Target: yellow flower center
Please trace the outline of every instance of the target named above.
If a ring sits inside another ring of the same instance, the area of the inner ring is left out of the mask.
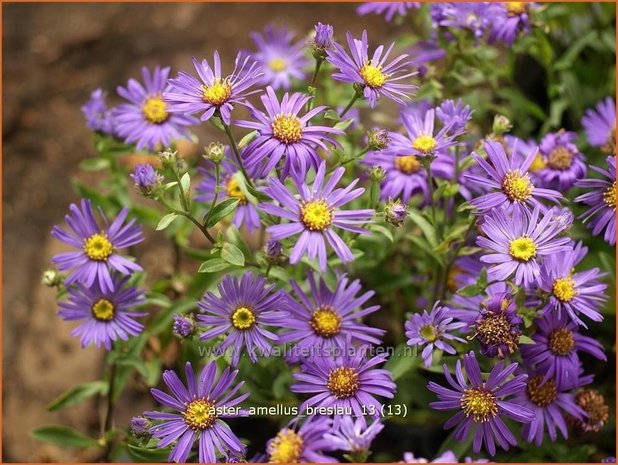
[[[99,321],[110,321],[113,319],[115,311],[115,307],[113,303],[106,299],[100,299],[94,303],[91,309],[94,318]]]
[[[496,416],[498,412],[498,408],[494,394],[481,388],[469,388],[464,391],[460,401],[461,407],[467,417],[472,416],[474,421],[483,423]]]
[[[546,164],[541,154],[537,152],[537,154],[533,160],[529,168],[530,173],[531,172],[537,172],[545,168]]]
[[[341,327],[341,317],[331,307],[322,307],[314,311],[309,323],[314,332],[320,336],[328,338],[339,334]]]
[[[555,280],[553,284],[553,293],[555,297],[559,300],[563,302],[569,302],[576,296],[577,292],[575,288],[575,282],[570,278],[560,278]]]
[[[285,59],[277,57],[278,58],[274,58],[269,61],[269,66],[271,70],[275,72],[279,72],[285,70],[287,66]]]
[[[302,124],[299,118],[290,114],[286,115],[282,114],[278,114],[274,119],[271,126],[274,137],[285,144],[291,144],[299,141],[302,137],[303,133]]]
[[[330,372],[327,379],[327,387],[331,393],[338,399],[348,398],[355,395],[359,388],[359,376],[354,368],[346,367],[339,367]]]
[[[400,171],[408,175],[412,174],[420,170],[421,166],[420,162],[418,160],[414,155],[408,156],[395,156],[395,167]]]
[[[532,259],[536,257],[536,253],[537,247],[533,240],[527,237],[522,236],[514,240],[510,241],[509,250],[510,255],[515,259],[523,262],[527,262]]]
[[[543,407],[550,405],[557,397],[558,391],[555,382],[550,379],[543,383],[543,376],[541,375],[529,379],[527,386],[527,391],[529,399],[538,406]]]
[[[525,2],[507,2],[506,4],[506,8],[508,13],[513,16],[521,14],[525,12],[527,7]]]
[[[331,225],[333,221],[333,213],[331,208],[330,208],[325,200],[316,200],[312,201],[308,201],[301,206],[301,210],[300,219],[307,229],[314,231],[323,231]]]
[[[234,178],[230,178],[230,180],[228,181],[226,190],[228,197],[234,198],[238,198],[240,200],[239,204],[243,205],[247,204],[247,198],[239,187],[238,181]]]
[[[113,246],[112,244],[105,234],[101,234],[95,233],[84,241],[84,251],[89,259],[97,261],[105,261],[113,252]]]
[[[502,185],[502,190],[509,200],[513,202],[523,202],[529,198],[532,194],[534,187],[528,175],[526,174],[522,176],[517,169],[516,171],[510,172],[505,175]]]
[[[269,463],[298,463],[302,453],[304,444],[301,435],[290,429],[284,429],[278,433],[276,437],[269,443],[267,451],[269,455]]]
[[[412,143],[412,148],[422,153],[427,154],[433,152],[437,144],[436,140],[430,135],[420,135],[416,137]]]
[[[573,159],[573,153],[565,147],[561,146],[551,151],[548,157],[547,163],[549,167],[558,170],[566,170],[571,167]]]
[[[421,327],[419,333],[425,340],[429,342],[433,342],[437,340],[438,336],[437,328],[433,325],[426,325]]]
[[[369,62],[364,65],[359,71],[361,77],[367,86],[374,89],[377,88],[381,88],[385,83],[389,76],[381,72],[382,66],[374,66]]]
[[[232,93],[232,86],[227,82],[217,78],[213,84],[209,86],[204,85],[203,84],[201,88],[202,92],[202,97],[203,101],[212,105],[219,106],[226,102],[230,97]]]
[[[550,351],[556,355],[561,356],[565,356],[571,353],[575,347],[575,343],[573,335],[573,332],[566,328],[560,328],[551,333],[549,339],[549,345]]]
[[[145,118],[149,123],[154,124],[159,124],[163,123],[168,120],[169,115],[167,111],[167,105],[164,101],[161,96],[154,96],[146,99],[142,106],[142,112]]]
[[[603,196],[603,200],[606,204],[609,207],[615,210],[616,206],[616,199],[617,185],[615,180],[612,185],[604,192]]]
[[[195,430],[202,430],[210,428],[214,425],[217,418],[214,402],[203,398],[189,402],[183,414],[184,422],[191,428]]]
[[[231,318],[232,324],[236,329],[241,330],[246,330],[251,328],[255,324],[256,320],[254,312],[248,307],[241,306],[236,309],[233,313]]]

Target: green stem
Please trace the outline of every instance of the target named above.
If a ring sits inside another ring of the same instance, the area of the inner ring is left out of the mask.
[[[164,206],[172,213],[186,217],[188,219],[198,227],[198,228],[203,234],[213,245],[216,241],[209,232],[205,224],[201,224],[190,212],[177,209],[170,204],[164,199],[160,197],[159,202]]]
[[[361,94],[360,94],[357,92],[356,91],[354,95],[348,104],[345,108],[339,115],[340,118],[343,118],[346,113],[351,109],[356,101],[357,101]]]
[[[212,201],[207,215],[204,221],[204,225],[207,225],[212,214],[212,212],[217,202],[219,193],[220,171],[220,164],[216,162],[215,167],[215,187],[214,196]]]
[[[369,148],[366,148],[353,157],[346,160],[333,167],[326,172],[326,175],[328,175],[335,171],[338,167],[344,166],[354,161],[357,161],[367,153],[369,152]]]
[[[313,76],[311,82],[311,87],[315,87],[315,83],[317,79],[319,72],[319,71],[324,60],[319,58],[316,59],[316,64]]]
[[[238,165],[247,183],[250,187],[254,189],[253,184],[244,167],[242,163],[238,148],[230,128],[221,118],[221,123],[228,138]]]
[[[439,225],[438,225],[436,209],[434,198],[433,177],[431,167],[431,160],[427,165],[427,178],[429,194],[430,206],[433,221],[436,232],[438,236],[438,240],[441,240],[441,236],[439,230]]]
[[[110,455],[112,451],[112,441],[107,437],[109,432],[113,429],[113,425],[115,402],[114,398],[115,394],[114,388],[116,375],[116,364],[115,362],[110,365],[109,385],[107,397],[107,403],[106,414],[104,422],[102,435],[105,441],[105,450],[103,458],[103,462],[110,462]]]

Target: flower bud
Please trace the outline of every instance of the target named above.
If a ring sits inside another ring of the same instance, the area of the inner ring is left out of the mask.
[[[173,334],[180,338],[185,339],[191,337],[195,333],[196,329],[196,323],[193,317],[190,315],[175,314],[173,317]]]
[[[369,171],[369,176],[371,181],[375,183],[379,183],[383,180],[384,180],[386,174],[384,169],[380,166],[373,166]]]
[[[55,287],[59,286],[62,282],[62,276],[57,270],[53,269],[49,269],[44,272],[42,276],[42,284],[49,287]]]
[[[393,225],[398,227],[402,226],[404,222],[408,215],[408,209],[406,205],[401,203],[399,199],[394,200],[390,199],[389,200],[384,209],[384,213],[385,221]]]
[[[205,147],[205,152],[204,157],[209,160],[218,165],[223,159],[225,154],[225,149],[224,145],[218,142],[210,143],[208,147]]]
[[[507,132],[513,127],[510,121],[506,116],[502,115],[496,115],[493,122],[492,131],[494,136],[498,136],[502,135]]]
[[[175,167],[177,155],[177,152],[172,152],[171,149],[168,149],[164,151],[159,153],[159,156],[163,166],[166,167]]]
[[[133,416],[130,421],[130,431],[135,437],[142,438],[150,436],[150,432],[149,431],[151,426],[151,422],[146,418],[142,416]]]
[[[267,260],[271,263],[275,264],[279,262],[282,256],[282,247],[280,242],[272,239],[269,239],[266,243],[264,247],[264,252]]]
[[[333,26],[328,24],[324,24],[319,21],[315,26],[315,33],[313,41],[315,48],[324,50],[332,48],[333,42]]]
[[[133,180],[136,186],[144,196],[151,196],[161,184],[163,179],[161,175],[149,164],[136,164],[134,170],[134,171],[130,176]]]
[[[374,128],[367,132],[367,137],[368,141],[367,145],[370,150],[375,151],[379,151],[385,149],[391,141],[388,131],[382,128]]]

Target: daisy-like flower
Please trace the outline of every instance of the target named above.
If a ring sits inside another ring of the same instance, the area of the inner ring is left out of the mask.
[[[335,146],[341,145],[331,137],[334,135],[344,135],[344,131],[324,126],[313,126],[308,123],[315,116],[326,111],[327,107],[319,106],[299,117],[299,114],[311,97],[301,93],[285,94],[280,103],[272,87],[268,87],[265,94],[260,97],[266,112],[265,113],[249,105],[254,121],[237,121],[236,125],[258,131],[259,135],[249,144],[243,152],[246,163],[246,168],[253,168],[266,160],[262,172],[265,175],[275,168],[278,162],[285,156],[283,175],[287,176],[290,172],[300,174],[303,178],[310,167],[317,168],[321,159],[317,152],[318,147],[328,152],[328,144]]]
[[[564,192],[571,188],[577,180],[582,179],[586,173],[586,167],[583,156],[579,151],[574,142],[577,137],[576,133],[568,131],[560,131],[556,133],[550,133],[544,136],[539,145],[539,153],[542,157],[543,163],[543,168],[537,172],[542,186],[554,187]]]
[[[375,294],[372,290],[359,295],[362,288],[359,280],[349,281],[346,275],[340,276],[335,290],[331,291],[322,278],[317,283],[312,272],[307,272],[307,279],[311,290],[306,295],[295,281],[290,281],[290,285],[301,302],[290,299],[289,308],[290,317],[282,323],[283,331],[278,339],[283,343],[296,342],[295,351],[302,354],[308,352],[316,356],[332,355],[345,351],[352,341],[362,345],[380,343],[380,337],[384,334],[383,330],[367,326],[360,321],[361,318],[379,310],[380,305],[361,307]]]
[[[284,28],[276,28],[269,25],[264,28],[264,35],[254,31],[250,36],[258,50],[250,55],[261,65],[263,74],[260,79],[260,83],[271,86],[276,90],[281,89],[290,89],[293,80],[303,80],[306,75],[303,70],[309,63],[304,54],[305,41],[293,42],[295,34]]]
[[[589,143],[594,146],[602,147],[604,152],[611,155],[615,155],[616,137],[616,108],[614,98],[607,97],[606,99],[597,103],[595,109],[588,109],[583,117],[581,122],[586,134]]]
[[[455,427],[454,438],[463,442],[474,428],[473,451],[479,453],[483,442],[488,453],[493,456],[496,451],[496,441],[503,449],[508,450],[510,445],[517,446],[517,441],[502,419],[505,416],[521,423],[528,423],[534,419],[534,413],[529,409],[505,398],[520,393],[526,387],[527,375],[521,374],[508,379],[518,368],[518,364],[514,363],[506,367],[503,361],[493,367],[486,381],[483,381],[482,374],[474,353],[470,352],[457,362],[455,371],[456,375],[455,380],[450,373],[447,364],[444,365],[444,374],[451,387],[447,388],[432,382],[428,383],[428,389],[437,394],[439,400],[429,405],[436,410],[459,410],[444,426],[446,430]]]
[[[114,119],[119,137],[124,138],[127,144],[135,143],[138,150],[145,149],[152,152],[158,147],[168,147],[171,141],[189,137],[187,126],[198,123],[194,118],[181,113],[170,113],[168,104],[164,101],[163,94],[171,89],[167,83],[170,67],[156,67],[151,71],[146,67],[142,68],[143,85],[135,79],[130,79],[126,88],[118,86],[117,90],[118,94],[129,102],[118,105],[114,113]]]
[[[266,446],[267,458],[267,463],[337,463],[337,459],[324,455],[323,451],[332,449],[330,442],[324,437],[326,432],[330,431],[332,426],[332,420],[326,417],[312,417],[307,420],[299,427],[291,424],[279,431],[275,437],[268,441]]]
[[[74,336],[80,336],[82,348],[92,343],[98,348],[104,346],[107,350],[111,350],[113,341],[120,339],[126,341],[129,337],[138,335],[143,329],[143,325],[133,319],[147,314],[129,311],[133,307],[142,304],[145,300],[143,292],[126,285],[129,277],[120,277],[114,274],[113,278],[114,290],[102,291],[96,280],[91,287],[80,284],[68,288],[69,299],[59,303],[60,309],[58,314],[64,321],[84,321],[70,333]]]
[[[232,371],[228,366],[217,380],[217,361],[211,361],[203,369],[197,381],[190,361],[185,364],[186,386],[173,370],[165,370],[162,377],[172,396],[156,388],[151,389],[152,396],[162,405],[174,411],[173,413],[151,411],[143,413],[148,419],[161,422],[150,428],[153,438],[158,439],[157,448],[164,448],[176,442],[168,458],[169,462],[186,463],[195,442],[198,444],[199,463],[217,463],[217,452],[221,458],[227,459],[230,453],[235,456],[244,455],[245,447],[222,419],[239,416],[246,416],[247,412],[234,408],[250,395],[246,393],[235,397],[245,381],[234,384],[238,371]]]
[[[385,152],[396,154],[398,156],[408,156],[413,155],[417,157],[430,156],[442,151],[457,144],[454,138],[460,134],[453,132],[451,126],[445,126],[436,133],[435,130],[435,111],[433,108],[424,112],[403,108],[400,117],[402,123],[408,134],[407,136],[397,133],[391,133],[391,143]]]
[[[359,179],[354,180],[344,188],[335,188],[336,184],[340,181],[345,171],[344,167],[337,168],[329,179],[325,179],[326,165],[323,161],[319,167],[311,189],[306,185],[304,181],[297,177],[293,178],[300,198],[294,197],[278,179],[271,179],[271,184],[264,191],[282,206],[278,206],[270,203],[262,203],[259,207],[268,214],[287,219],[289,223],[269,226],[267,231],[275,241],[300,234],[291,252],[290,263],[298,263],[303,255],[307,254],[310,259],[318,258],[320,269],[325,272],[327,264],[326,242],[330,245],[343,263],[355,260],[350,249],[334,230],[335,227],[363,235],[369,231],[359,227],[371,221],[374,213],[372,209],[356,210],[341,210],[340,207],[362,195],[364,188],[354,189]]]
[[[440,302],[436,302],[429,314],[425,309],[422,314],[416,313],[411,315],[410,319],[405,324],[405,334],[408,338],[407,345],[421,347],[425,346],[421,355],[424,361],[425,367],[429,368],[432,364],[434,350],[438,349],[450,354],[454,354],[457,352],[448,341],[466,342],[465,340],[450,333],[465,326],[465,323],[453,321],[449,308],[440,305]]]
[[[575,403],[575,395],[571,391],[571,386],[562,386],[553,378],[545,379],[542,373],[531,373],[527,380],[526,389],[518,394],[512,401],[535,411],[535,417],[531,422],[524,425],[522,435],[527,442],[541,446],[544,438],[544,432],[546,428],[551,441],[557,441],[558,430],[566,440],[568,437],[568,429],[565,414],[577,420],[583,420],[587,414]]]
[[[200,340],[209,340],[227,332],[227,337],[219,346],[219,350],[223,351],[228,348],[232,347],[232,364],[237,365],[243,348],[246,348],[249,357],[253,362],[257,361],[257,352],[269,356],[272,347],[269,341],[278,341],[277,335],[265,328],[272,326],[282,326],[289,313],[281,309],[286,303],[283,292],[274,290],[274,285],[267,286],[267,279],[248,272],[243,274],[240,280],[233,276],[225,275],[217,288],[220,296],[218,297],[209,291],[198,304],[203,313],[197,315],[198,323],[212,327],[201,335]]]
[[[364,163],[372,167],[379,166],[383,168],[385,172],[385,179],[381,182],[380,197],[381,201],[386,201],[391,198],[399,198],[403,203],[407,204],[412,196],[419,194],[426,200],[429,195],[429,189],[427,181],[427,173],[417,156],[413,155],[409,155],[399,156],[389,149],[378,152],[372,152],[363,159]]]
[[[394,1],[392,2],[365,2],[357,7],[357,14],[361,16],[373,13],[384,16],[386,21],[390,21],[397,17],[405,16],[409,10],[420,8],[420,2],[406,2]]]
[[[430,12],[433,23],[437,27],[447,27],[472,31],[474,37],[479,38],[483,36],[485,32],[492,24],[492,22],[499,12],[497,8],[489,2],[464,2],[460,3],[448,2],[432,2],[430,8]]]
[[[256,206],[250,202],[246,195],[241,190],[235,174],[239,171],[234,164],[223,158],[220,164],[221,168],[219,188],[220,188],[218,199],[235,198],[239,200],[233,218],[232,223],[239,228],[244,224],[249,232],[254,231],[260,227],[260,220]],[[198,167],[199,173],[204,177],[196,189],[197,194],[194,200],[210,204],[214,198],[217,186],[213,162],[207,161],[208,168]],[[253,171],[249,173],[250,178],[255,179]],[[226,146],[226,159],[230,149]]]
[[[583,203],[591,207],[578,218],[585,222],[589,222],[588,226],[594,235],[598,235],[604,230],[604,240],[613,246],[616,242],[616,195],[617,191],[616,180],[616,160],[615,156],[607,156],[608,170],[591,165],[591,169],[602,175],[606,179],[590,178],[584,179],[577,182],[576,186],[590,190],[590,191],[577,197],[574,201]]]
[[[491,32],[489,38],[491,42],[502,41],[507,44],[512,44],[521,32],[527,34],[530,30],[530,21],[529,12],[537,7],[536,3],[526,1],[521,2],[512,2],[496,3],[495,7],[498,13],[495,15],[491,24]]]
[[[581,319],[580,314],[584,315],[596,322],[602,321],[603,317],[599,312],[599,305],[607,300],[604,294],[607,285],[598,281],[604,275],[597,267],[583,272],[575,272],[576,265],[583,259],[587,252],[587,248],[578,243],[574,249],[561,254],[547,257],[542,266],[538,282],[539,289],[549,294],[549,299],[543,308],[544,312],[566,312],[575,323],[587,327]]]
[[[168,112],[187,114],[202,113],[199,120],[206,121],[219,114],[226,125],[231,123],[231,112],[235,104],[244,102],[247,96],[259,92],[259,90],[250,90],[258,81],[261,73],[259,64],[251,60],[249,56],[243,58],[240,53],[236,56],[234,69],[230,75],[223,77],[219,53],[215,50],[212,69],[205,59],[200,62],[193,56],[193,63],[200,80],[185,72],[179,72],[177,78],[168,80],[171,88],[162,95],[169,105]]]
[[[542,318],[535,320],[537,331],[532,337],[535,343],[520,346],[520,351],[527,366],[531,366],[544,373],[546,380],[553,378],[561,386],[572,386],[579,378],[580,363],[578,353],[585,352],[600,360],[607,360],[601,343],[594,339],[578,333],[578,325],[570,320],[565,311],[560,315],[553,313],[545,313]]]
[[[469,203],[476,207],[479,212],[483,213],[498,207],[510,207],[516,204],[544,208],[539,199],[545,199],[556,203],[564,197],[557,191],[535,187],[528,173],[530,167],[537,155],[537,149],[530,151],[525,159],[513,155],[514,149],[509,156],[500,142],[487,141],[483,144],[489,160],[474,152],[473,157],[481,168],[485,171],[485,175],[466,174],[466,178],[481,185],[485,185],[494,191],[473,200]]]
[[[491,265],[488,271],[490,280],[504,281],[512,276],[515,284],[528,286],[534,283],[540,272],[539,258],[570,250],[569,237],[556,237],[569,225],[564,221],[554,219],[553,212],[549,211],[541,219],[539,206],[531,212],[517,206],[511,212],[497,208],[485,216],[482,228],[485,237],[478,237],[476,241],[477,245],[493,252],[481,256],[480,261]]]
[[[108,109],[106,102],[107,92],[103,91],[101,88],[93,90],[89,99],[81,108],[82,113],[86,119],[87,125],[91,130],[100,132],[107,135],[114,135],[114,128],[113,109]]]
[[[334,43],[334,49],[328,51],[327,60],[339,70],[332,75],[335,80],[355,84],[362,87],[363,96],[368,100],[372,109],[376,105],[378,98],[382,95],[400,104],[404,104],[404,99],[409,99],[412,92],[418,86],[398,82],[414,76],[417,72],[409,72],[409,65],[408,56],[404,54],[387,63],[393,49],[394,43],[385,51],[382,45],[377,47],[372,57],[369,57],[367,31],[362,32],[361,40],[355,39],[349,31],[346,35],[351,55],[347,53],[341,45]]]
[[[143,239],[141,227],[135,224],[135,218],[124,224],[128,214],[128,209],[122,209],[110,226],[104,217],[104,228],[100,227],[95,219],[90,200],[81,199],[81,209],[75,204],[71,204],[70,213],[65,216],[65,222],[73,232],[68,232],[55,225],[51,233],[53,237],[80,250],[55,255],[52,260],[58,266],[61,271],[73,270],[64,283],[68,285],[79,282],[90,288],[97,281],[103,293],[115,290],[111,274],[112,269],[124,275],[143,270],[140,266],[118,254],[116,250],[139,244]]]
[[[353,354],[349,353],[336,357],[314,357],[305,361],[302,366],[302,371],[293,374],[296,381],[291,387],[291,391],[296,393],[311,394],[310,398],[301,404],[299,411],[304,412],[307,407],[333,407],[337,409],[343,409],[353,415],[364,418],[366,414],[376,417],[381,415],[382,405],[375,397],[378,396],[393,399],[396,387],[388,370],[374,368],[387,360],[384,354],[367,359],[363,350],[358,350]],[[340,421],[342,417],[336,415],[335,420]]]
[[[436,115],[443,125],[450,128],[450,131],[457,133],[463,132],[467,123],[472,117],[472,111],[469,105],[464,105],[461,99],[456,100],[458,101],[450,100],[443,100],[436,109]]]
[[[324,435],[324,438],[329,442],[332,449],[356,453],[361,453],[369,451],[372,443],[385,426],[379,420],[375,420],[368,426],[364,419],[358,418],[355,421],[352,416],[345,415],[338,423],[338,429]]]

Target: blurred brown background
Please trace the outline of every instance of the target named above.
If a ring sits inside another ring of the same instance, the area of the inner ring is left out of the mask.
[[[225,62],[230,63],[239,48],[253,48],[247,33],[262,29],[266,23],[284,24],[304,36],[317,21],[332,23],[340,40],[348,29],[357,35],[366,27],[373,38],[395,35],[398,28],[376,16],[358,18],[355,13],[356,4],[250,4],[244,3],[176,4],[14,4],[3,4],[3,187],[4,275],[3,290],[3,461],[87,461],[90,457],[35,442],[28,434],[35,428],[47,424],[66,424],[93,434],[97,432],[99,409],[94,401],[53,413],[47,412],[44,406],[74,384],[96,380],[101,374],[102,352],[92,348],[81,350],[77,339],[68,335],[73,325],[61,321],[55,314],[54,292],[40,284],[41,272],[50,265],[50,257],[61,249],[48,235],[53,223],[61,223],[69,204],[77,200],[70,181],[77,174],[79,161],[93,154],[92,139],[79,110],[93,88],[102,87],[109,91],[113,104],[115,87],[133,76],[138,77],[142,65],[172,65],[174,75],[178,69],[192,70],[191,55],[212,60],[212,51],[218,48]],[[149,395],[127,392],[117,410],[118,426],[150,405]],[[155,258],[141,257],[145,268],[161,261],[159,249]],[[209,142],[209,131],[207,127],[197,130],[202,145]]]

